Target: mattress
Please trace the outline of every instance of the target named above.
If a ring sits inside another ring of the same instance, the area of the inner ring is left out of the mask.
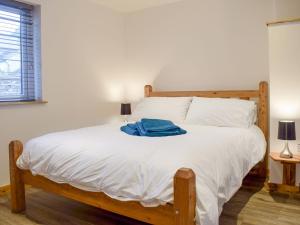
[[[182,124],[181,127],[188,131],[186,135],[167,137],[142,137],[130,136],[120,131],[121,124],[109,124],[98,126],[48,134],[31,140],[25,145],[23,153],[17,161],[18,168],[29,170],[35,175],[40,175],[58,183],[66,183],[83,190],[97,192],[103,192],[112,198],[124,201],[135,200],[147,207],[153,207],[173,202],[173,178],[177,170],[182,167],[192,168],[196,175],[196,191],[197,195],[196,218],[197,224],[206,225],[218,225],[223,204],[229,200],[241,186],[244,176],[264,157],[266,146],[264,135],[258,127],[254,126],[247,128],[231,128]]]

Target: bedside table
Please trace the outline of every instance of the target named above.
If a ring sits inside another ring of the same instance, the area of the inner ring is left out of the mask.
[[[295,186],[296,178],[296,164],[299,163],[300,163],[300,155],[294,155],[294,157],[292,158],[286,159],[288,158],[282,158],[280,157],[280,153],[275,152],[271,152],[270,155],[271,159],[275,161],[281,162],[283,165],[283,179],[282,183],[286,185],[288,185]]]

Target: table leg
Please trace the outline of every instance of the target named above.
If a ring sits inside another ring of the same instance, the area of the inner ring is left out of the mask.
[[[283,184],[290,185],[294,186],[295,185],[296,171],[296,164],[292,163],[287,163],[283,162],[282,165],[283,163]]]

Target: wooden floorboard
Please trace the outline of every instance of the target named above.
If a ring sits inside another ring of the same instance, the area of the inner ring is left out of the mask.
[[[80,203],[33,189],[27,191],[27,210],[25,215],[19,215],[11,214],[9,208],[9,200],[7,196],[0,197],[0,225],[35,225],[39,224],[52,225],[145,225],[145,223],[141,223],[133,220],[100,210]],[[231,200],[229,203],[225,204],[223,213],[220,219],[220,225],[300,225],[300,195],[278,194],[271,194],[263,189],[256,189],[247,187],[243,187]]]

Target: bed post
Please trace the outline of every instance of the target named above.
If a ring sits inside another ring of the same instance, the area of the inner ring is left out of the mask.
[[[17,167],[16,162],[19,157],[22,153],[23,149],[23,144],[19,141],[12,141],[9,145],[9,155],[10,173],[10,177],[11,199],[11,211],[14,213],[20,213],[24,211],[25,211],[26,206],[25,205],[25,186],[23,181],[22,174],[21,170]]]
[[[146,97],[150,97],[152,90],[152,86],[150,85],[146,85],[144,88],[144,96]]]
[[[175,225],[195,225],[195,217],[196,199],[196,195],[195,176],[194,172],[190,169],[183,168],[179,170],[178,170],[174,178],[174,205],[175,221]]]
[[[268,94],[268,83],[264,81],[259,83],[259,119],[258,124],[264,135],[267,142],[267,151],[264,159],[263,166],[261,167],[259,172],[261,177],[268,178],[269,174],[268,163],[269,152],[268,154],[269,136],[269,124],[268,117],[269,119],[269,114],[268,107],[269,109]]]

